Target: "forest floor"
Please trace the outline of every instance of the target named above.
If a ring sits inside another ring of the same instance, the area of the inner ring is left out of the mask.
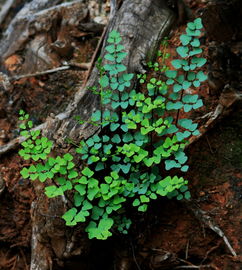
[[[242,113],[241,104],[236,104],[227,115],[197,141],[191,144],[187,151],[189,158],[190,169],[186,176],[192,196],[192,203],[194,207],[189,207],[189,202],[185,202],[161,198],[152,204],[147,213],[134,215],[134,222],[128,237],[117,235],[106,241],[92,241],[88,255],[66,260],[64,268],[54,268],[67,270],[84,269],[111,269],[187,269],[242,270],[242,244],[241,240],[242,228],[242,123]],[[0,160],[0,270],[28,270],[30,262],[31,220],[30,208],[35,196],[31,181],[21,179],[20,171],[25,165],[25,161],[19,156],[18,151],[14,150],[3,155]],[[67,71],[61,71],[51,74],[21,79],[14,81],[11,91],[7,94],[1,94],[0,101],[0,145],[4,145],[19,135],[18,111],[23,108],[30,116],[35,125],[45,122],[47,116],[63,111],[84,79],[86,73],[75,68]],[[74,62],[90,62],[98,40],[97,37],[83,35],[83,38],[78,40],[77,45],[73,58]],[[218,97],[210,95],[206,82],[197,92],[203,97],[205,105],[194,118],[214,110],[218,101]],[[169,37],[169,51],[172,57],[179,42],[178,38],[186,26],[182,25],[176,28]],[[21,65],[21,58],[17,55],[12,55],[5,64],[8,71],[16,71]],[[232,255],[224,239],[211,229],[218,227],[224,233],[237,256]],[[187,1],[195,14],[205,6],[204,1]],[[206,55],[208,45],[206,40],[204,46]],[[195,214],[197,209],[201,209],[200,216]],[[1,191],[1,184],[6,187]],[[211,227],[207,226],[210,221]],[[207,215],[210,219],[206,220]]]

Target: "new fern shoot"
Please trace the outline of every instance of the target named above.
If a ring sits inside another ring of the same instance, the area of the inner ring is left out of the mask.
[[[190,199],[190,193],[187,187],[188,181],[180,176],[168,176],[168,171],[175,168],[184,172],[188,171],[187,158],[184,149],[190,136],[199,135],[197,124],[190,119],[179,118],[179,111],[189,112],[202,106],[202,101],[199,96],[187,91],[190,87],[198,87],[202,81],[206,80],[206,75],[198,69],[205,65],[206,59],[199,57],[202,51],[198,37],[200,37],[202,25],[200,18],[188,24],[185,34],[181,35],[180,39],[182,44],[177,50],[179,58],[171,62],[175,70],[169,70],[164,63],[167,54],[162,55],[163,67],[156,63],[149,64],[155,71],[165,73],[167,80],[160,80],[159,76],[148,79],[146,74],[138,75],[138,81],[148,87],[146,91],[140,92],[136,89],[130,90],[131,81],[135,75],[126,71],[126,66],[121,63],[126,55],[120,34],[115,30],[110,33],[107,42],[104,66],[100,58],[97,66],[100,74],[99,87],[91,89],[94,93],[100,95],[100,108],[92,113],[90,123],[100,127],[100,132],[80,142],[80,146],[76,150],[83,161],[81,171],[76,165],[70,153],[54,158],[48,156],[52,146],[52,142],[41,136],[39,131],[27,131],[32,125],[27,116],[22,110],[20,119],[24,121],[20,127],[27,140],[22,143],[23,149],[18,153],[24,158],[42,162],[22,169],[21,174],[24,178],[37,179],[42,182],[52,178],[53,184],[45,188],[45,194],[50,198],[62,195],[66,193],[73,198],[73,205],[63,216],[67,226],[74,226],[84,221],[89,238],[106,239],[111,236],[114,228],[126,235],[131,224],[131,220],[126,216],[127,210],[131,206],[142,212],[146,211],[151,200],[155,200],[160,196],[175,197],[179,199]]]

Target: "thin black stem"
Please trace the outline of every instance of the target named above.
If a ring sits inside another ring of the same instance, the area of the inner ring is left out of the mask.
[[[180,109],[178,109],[175,123],[177,125],[179,119]],[[182,100],[184,93],[184,88],[181,93],[179,101],[183,101]],[[185,82],[187,80],[188,72],[189,71],[186,71],[184,77]],[[191,63],[191,58],[189,55],[188,62],[189,67]]]
[[[102,133],[103,129],[103,88],[101,84],[100,85],[100,106],[101,118],[100,116],[101,125],[100,129],[101,129],[100,133],[101,137],[101,150],[103,157],[104,155],[104,145]],[[100,79],[102,79],[103,73],[102,67],[101,65],[99,69],[100,75]]]

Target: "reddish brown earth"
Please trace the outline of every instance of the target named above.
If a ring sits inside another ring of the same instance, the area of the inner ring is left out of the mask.
[[[202,219],[197,218],[188,203],[162,198],[152,204],[147,213],[143,214],[132,213],[134,222],[128,237],[117,235],[106,241],[92,241],[87,244],[90,248],[88,254],[67,260],[63,269],[67,270],[84,269],[118,269],[122,270],[131,269],[189,269],[242,270],[242,253],[241,244],[242,226],[241,222],[242,214],[242,114],[241,104],[237,104],[231,112],[198,141],[190,146],[187,151],[190,158],[190,169],[186,177],[189,181],[193,204],[210,216],[211,220],[223,231],[238,256],[233,256],[220,236],[206,226]],[[29,270],[30,258],[31,218],[30,208],[31,203],[35,197],[31,182],[21,179],[19,172],[26,162],[19,157],[16,151],[12,151],[3,156],[0,160],[0,185],[2,179],[5,184],[5,189],[0,195],[0,270]],[[73,70],[33,78],[23,79],[16,81],[9,97],[3,96],[0,101],[0,144],[3,145],[18,135],[18,111],[23,108],[30,114],[36,125],[43,122],[50,113],[57,113],[63,110],[74,93],[74,89],[84,77],[84,72]],[[213,110],[218,98],[210,95],[206,84],[198,91],[204,98],[205,107],[200,111],[200,115]],[[90,46],[90,41],[85,41],[80,46],[80,54],[76,54],[76,59],[86,63],[85,55],[90,59],[95,46]],[[178,36],[185,29],[182,25],[171,35],[169,51],[173,57],[174,49],[178,44]],[[202,7],[199,1],[188,1],[195,11]],[[18,58],[11,59],[9,69],[18,64]],[[14,105],[8,103],[10,97]]]

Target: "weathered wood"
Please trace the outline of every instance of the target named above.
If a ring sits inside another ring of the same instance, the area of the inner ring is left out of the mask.
[[[10,9],[15,2],[17,0],[6,0],[2,6],[0,6],[0,25],[2,24]]]
[[[51,1],[45,0],[40,1],[38,0],[34,0],[24,6],[18,13],[9,25],[2,37],[0,50],[1,60],[12,54],[21,47],[26,40],[29,36],[29,25],[32,19],[35,20],[35,13],[39,12],[42,10],[50,7],[61,2],[60,0],[55,0]]]
[[[153,57],[161,39],[170,29],[174,19],[173,13],[165,6],[165,1],[136,0],[134,1],[125,1],[111,22],[109,23],[107,33],[113,29],[119,31],[122,37],[122,41],[128,54],[124,62],[127,67],[128,72],[141,73],[145,72],[145,62]],[[92,94],[88,89],[96,84],[98,80],[98,72],[95,67],[85,88],[81,88],[77,93],[73,102],[68,106],[67,111],[71,117],[62,122],[58,128],[50,129],[54,132],[50,131],[49,136],[53,137],[53,134],[58,135],[59,141],[63,141],[68,137],[74,139],[79,139],[83,137],[88,137],[91,133],[95,131],[96,127],[85,125],[79,125],[78,122],[73,119],[73,116],[78,115],[85,120],[90,116],[91,112],[97,108],[98,104],[98,97]],[[102,57],[104,53],[104,49],[102,49],[101,56]],[[104,48],[106,44],[104,41],[103,48]]]
[[[128,53],[127,57],[124,63],[127,66],[128,72],[143,72],[145,68],[145,61],[153,56],[161,39],[170,29],[172,25],[174,17],[172,12],[166,7],[165,1],[155,0],[126,0],[110,22],[106,29],[108,29],[101,52],[102,57],[104,54],[104,49],[108,32],[114,29],[120,32],[123,39],[122,43]],[[32,216],[33,226],[31,270],[49,270],[51,263],[51,257],[56,257],[61,260],[74,254],[76,255],[88,249],[85,232],[82,235],[82,240],[86,244],[82,246],[80,239],[76,240],[76,232],[71,228],[65,227],[63,220],[57,217],[55,213],[60,217],[66,208],[69,201],[64,197],[49,200],[43,196],[43,185],[35,182],[35,189],[39,199],[32,204]],[[72,118],[78,114],[82,119],[86,120],[90,117],[91,113],[97,109],[99,102],[98,97],[90,92],[88,88],[95,85],[98,80],[98,70],[94,68],[85,88],[81,88],[77,93],[74,100],[63,114],[68,117],[61,120],[56,119],[49,119],[46,127],[44,131],[50,138],[55,139],[58,144],[63,144],[66,137],[79,140],[83,137],[87,137],[97,131],[97,128],[86,124],[81,125]],[[41,216],[38,209],[44,209],[45,215]],[[53,253],[52,256],[45,255],[50,253],[50,246]],[[63,248],[55,249],[59,244]],[[54,229],[58,227],[58,230]]]
[[[105,25],[93,22],[90,22],[86,23],[80,23],[78,26],[78,28],[79,30],[91,33],[95,33],[96,34],[101,35],[105,26]]]
[[[34,186],[37,199],[33,202],[31,212],[33,228],[32,233],[32,247],[31,270],[48,270],[53,268],[53,257],[60,265],[64,259],[72,256],[79,255],[88,250],[88,242],[86,238],[86,234],[65,226],[63,221],[60,217],[67,208],[69,208],[68,199],[64,196],[49,200],[46,197],[43,193],[44,185],[35,181]],[[153,54],[161,36],[170,28],[172,21],[172,16],[161,1],[137,1],[126,0],[117,14],[114,13],[113,19],[108,26],[107,33],[113,29],[118,29],[123,37],[123,42],[128,52],[128,56],[125,63],[129,72],[142,72],[145,68],[144,61]],[[49,118],[46,123],[40,126],[48,136],[63,145],[64,138],[69,137],[78,141],[83,137],[87,137],[97,131],[96,127],[85,125],[81,126],[72,119],[76,115],[80,115],[81,118],[86,119],[90,117],[91,113],[99,104],[98,96],[94,96],[87,88],[96,84],[98,80],[98,71],[94,68],[86,87],[80,89],[76,95],[75,99],[69,106],[66,112],[58,115],[54,118]],[[224,108],[228,108],[233,104],[235,100],[241,99],[241,93],[236,90],[228,86],[227,91],[223,91],[219,101],[219,105],[206,124],[205,128],[217,119],[222,112]],[[228,245],[225,235],[205,216],[205,224],[221,236]],[[132,269],[132,266],[128,267],[125,263],[120,263],[120,270]],[[0,148],[0,155],[5,152],[6,148]],[[159,260],[156,268],[162,268]],[[38,37],[38,32],[34,32],[34,38]],[[20,141],[17,139],[14,142],[16,146]],[[1,174],[0,176],[0,196],[1,194]],[[13,145],[9,144],[7,149],[11,149]],[[228,246],[231,252],[234,253],[233,248]],[[102,48],[101,55],[105,52]],[[198,268],[201,266],[195,266],[192,268]],[[165,255],[169,255],[168,251]]]
[[[74,50],[69,44],[68,32],[73,27],[77,27],[88,15],[88,5],[81,0],[55,5],[63,1],[58,0],[52,1],[39,1],[37,0],[25,5],[23,9],[17,14],[4,33],[2,38],[0,41],[1,45],[0,50],[0,63],[4,63],[7,58],[17,52],[23,50],[24,63],[21,68],[21,73],[23,74],[46,70],[60,65],[59,59],[63,55],[59,55],[58,48],[55,50],[57,44],[67,44],[66,48],[70,46],[70,50],[65,50],[70,52]],[[57,35],[61,32],[61,37]]]

